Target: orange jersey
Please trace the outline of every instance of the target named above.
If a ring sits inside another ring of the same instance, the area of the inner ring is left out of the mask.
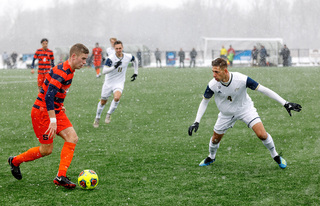
[[[74,71],[72,70],[68,60],[52,68],[48,74],[47,74],[41,89],[35,102],[33,106],[38,109],[41,107],[47,108],[47,111],[51,110],[55,110],[56,115],[61,111],[68,89],[71,85],[74,74]]]
[[[100,61],[101,63],[102,57],[102,49],[99,47],[95,47],[94,49],[93,47],[92,53],[94,57],[94,61]]]
[[[43,48],[39,48],[34,55],[33,66],[35,60],[38,59],[38,74],[44,74],[48,73],[51,68],[51,65],[53,68],[54,64],[54,56],[52,50],[48,49],[47,50],[43,50]]]

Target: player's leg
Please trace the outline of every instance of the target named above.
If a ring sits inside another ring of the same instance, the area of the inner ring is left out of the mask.
[[[279,156],[276,150],[274,142],[272,136],[268,133],[266,132],[264,127],[261,121],[255,124],[254,124],[252,128],[253,130],[256,134],[258,138],[262,140],[262,142],[265,146],[270,152],[272,158],[278,163],[279,167],[283,169],[286,168],[287,163],[286,162],[281,156]]]
[[[219,147],[220,143],[220,142],[226,131],[230,128],[232,128],[235,123],[237,119],[233,116],[226,116],[219,113],[218,118],[216,122],[214,127],[214,131],[213,135],[210,140],[209,145],[209,153],[208,157],[201,161],[199,165],[200,166],[207,166],[214,162],[215,161],[216,153]]]
[[[60,186],[64,186],[65,188],[72,189],[76,187],[76,184],[70,181],[70,180],[66,175],[68,169],[72,161],[74,155],[74,151],[77,143],[78,141],[78,137],[73,127],[69,127],[59,132],[58,135],[62,137],[65,141],[65,142],[61,151],[59,168],[57,176],[55,177],[53,181],[56,185]]]
[[[122,89],[116,89],[113,94],[113,99],[110,105],[110,107],[107,113],[106,120],[105,118],[105,123],[110,123],[111,119],[111,115],[116,109],[120,102],[120,99],[122,95]]]
[[[50,121],[49,117],[46,111],[40,111],[40,109],[32,108],[31,114],[32,122],[35,134],[41,144],[40,146],[35,147],[31,148],[24,152],[14,157],[9,157],[8,162],[11,167],[11,171],[13,176],[18,179],[22,179],[22,176],[20,170],[20,164],[24,162],[32,161],[37,159],[51,154],[53,147],[53,139],[49,139],[45,132],[47,129],[47,125],[49,125]]]
[[[94,128],[98,128],[99,127],[99,123],[101,116],[103,110],[108,99],[112,92],[112,88],[108,85],[105,83],[104,82],[102,89],[101,95],[101,99],[98,104],[97,106],[97,110],[95,119],[93,124]]]

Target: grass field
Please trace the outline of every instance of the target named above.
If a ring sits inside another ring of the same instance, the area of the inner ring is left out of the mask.
[[[103,78],[97,80],[93,69],[84,69],[77,71],[65,102],[68,116],[77,132],[79,139],[68,175],[75,182],[82,169],[92,169],[99,174],[99,184],[94,191],[81,190],[78,186],[74,191],[54,186],[53,179],[57,173],[63,141],[58,135],[54,141],[54,151],[50,156],[22,164],[21,168],[23,179],[19,181],[12,176],[7,161],[9,156],[18,154],[39,144],[33,133],[30,115],[31,108],[37,95],[36,75],[31,75],[29,70],[0,70],[0,143],[0,192],[1,196],[0,205],[192,205],[320,205],[320,149],[319,102],[320,98],[319,85],[320,68],[289,67],[291,68],[233,68],[229,70],[242,72],[264,85],[275,91],[285,99],[302,105],[302,111],[290,117],[286,111],[280,104],[258,92],[248,91],[256,106],[267,131],[272,135],[278,152],[282,153],[288,164],[287,168],[282,171],[272,159],[269,152],[251,130],[243,122],[237,122],[234,128],[229,130],[223,138],[218,151],[216,162],[208,167],[198,167],[199,162],[208,155],[208,144],[218,112],[212,99],[197,131],[192,137],[187,135],[187,129],[193,122],[204,91],[212,76],[211,68],[188,68],[184,69],[170,68],[159,69],[151,68],[140,69],[138,79],[134,82],[128,81],[134,70],[129,68],[124,92],[118,108],[112,116],[112,122],[108,125],[103,124],[96,130],[92,125],[100,95]],[[102,114],[104,119],[109,103]]]

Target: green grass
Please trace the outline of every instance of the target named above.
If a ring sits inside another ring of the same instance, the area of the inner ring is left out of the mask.
[[[197,131],[192,137],[187,135],[187,129],[193,122],[204,91],[212,76],[211,68],[182,69],[170,68],[159,69],[151,68],[140,69],[138,79],[134,82],[128,81],[134,70],[129,69],[123,95],[118,108],[112,116],[112,122],[108,125],[103,124],[95,130],[92,125],[100,95],[103,79],[96,79],[93,69],[83,69],[77,72],[65,102],[67,113],[79,137],[73,160],[67,174],[75,181],[79,173],[84,169],[93,169],[99,174],[99,185],[94,191],[81,190],[78,186],[75,190],[68,190],[54,185],[52,181],[57,172],[63,140],[58,135],[54,141],[54,151],[50,156],[22,164],[21,168],[23,179],[19,181],[12,177],[7,160],[9,156],[21,153],[39,144],[33,132],[30,115],[31,108],[37,95],[36,75],[31,75],[29,70],[0,70],[0,154],[0,205],[269,205],[320,205],[320,171],[319,84],[320,68],[232,68],[231,71],[239,71],[275,91],[285,99],[302,105],[302,111],[290,117],[280,104],[258,92],[248,91],[256,106],[267,131],[272,135],[278,152],[282,152],[289,166],[284,170],[280,169],[262,143],[244,123],[238,121],[234,128],[229,130],[223,138],[217,154],[217,161],[208,167],[198,167],[199,162],[208,155],[208,144],[218,112],[212,99]],[[102,114],[105,118],[109,103]]]

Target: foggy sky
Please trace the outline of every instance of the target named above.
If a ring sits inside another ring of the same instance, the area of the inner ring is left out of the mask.
[[[186,1],[179,7],[174,9],[158,6],[154,7],[146,6],[139,6],[129,9],[127,5],[128,0],[110,0],[106,1],[96,0],[77,0],[70,5],[64,1],[53,1],[53,5],[45,9],[28,10],[20,11],[18,7],[16,15],[9,15],[11,7],[0,17],[0,52],[5,51],[9,52],[16,51],[20,53],[33,53],[36,49],[41,47],[40,40],[44,37],[49,38],[49,48],[69,46],[79,42],[91,47],[97,42],[104,46],[109,46],[108,39],[115,36],[126,44],[142,44],[154,51],[156,47],[162,50],[178,50],[182,48],[189,51],[194,47],[200,50],[202,37],[275,38],[282,38],[289,48],[293,49],[320,48],[320,32],[319,21],[320,1],[306,0],[294,0],[290,1],[282,0],[256,0],[249,6],[244,7],[234,1],[216,0],[194,0]]]

